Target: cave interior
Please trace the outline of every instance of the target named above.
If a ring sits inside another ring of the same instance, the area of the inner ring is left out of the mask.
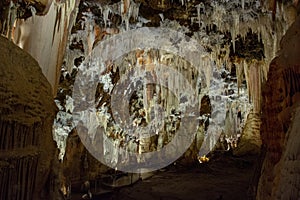
[[[78,200],[82,199],[163,200],[223,199],[294,200],[300,199],[300,103],[300,3],[296,0],[2,0],[0,6],[0,103],[0,200]]]

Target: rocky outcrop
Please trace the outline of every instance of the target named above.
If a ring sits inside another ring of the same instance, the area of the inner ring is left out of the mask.
[[[266,152],[264,162],[261,171],[261,175],[258,186],[257,199],[297,199],[300,197],[299,190],[300,192],[299,174],[300,172],[299,167],[299,146],[295,145],[295,141],[299,141],[299,133],[297,125],[299,117],[298,110],[293,120],[291,118],[296,106],[299,102],[300,82],[300,34],[299,30],[300,26],[300,17],[298,16],[296,21],[287,32],[281,42],[281,50],[278,57],[273,60],[270,66],[270,70],[268,76],[268,80],[265,85],[263,91],[263,100],[262,109],[263,113],[262,120],[262,128],[261,132],[262,140]]]
[[[233,150],[233,154],[237,156],[250,155],[248,154],[254,155],[258,155],[260,152],[261,144],[260,131],[260,127],[261,123],[259,114],[251,112],[250,112],[247,118],[247,121],[244,128],[243,133],[238,146]]]
[[[44,190],[45,184],[50,181],[49,175],[51,170],[51,166],[55,155],[55,145],[52,139],[52,125],[56,108],[53,101],[51,87],[47,80],[43,75],[38,63],[28,54],[16,46],[5,38],[0,37],[0,58],[1,62],[0,67],[0,161],[0,199],[18,199],[22,200],[43,199],[41,194],[47,195]],[[48,184],[47,190],[53,188]]]
[[[285,148],[283,152],[282,156],[279,162],[275,168],[276,176],[274,180],[274,183],[272,191],[272,199],[299,199],[300,195],[299,190],[300,192],[300,164],[299,166],[300,158],[299,160],[300,144],[299,136],[300,128],[299,124],[300,118],[300,110],[299,103],[297,107],[294,111],[293,121],[292,122],[288,132],[286,138],[288,138],[285,144]]]

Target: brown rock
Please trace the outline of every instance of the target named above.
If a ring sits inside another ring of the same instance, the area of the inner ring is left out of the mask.
[[[41,199],[40,195],[45,186],[47,180],[48,180],[56,148],[52,138],[52,125],[56,108],[52,96],[51,86],[43,75],[38,63],[28,54],[5,38],[0,37],[0,58],[1,62],[0,67],[0,146],[0,199],[29,199]]]
[[[300,17],[298,16],[295,22],[287,32],[281,42],[281,50],[278,57],[273,60],[270,66],[270,70],[268,74],[268,80],[265,85],[263,91],[263,98],[262,109],[263,113],[262,120],[262,129],[261,131],[262,141],[266,151],[264,162],[261,171],[261,175],[258,186],[257,199],[294,199],[294,193],[289,195],[286,192],[284,197],[276,196],[278,192],[277,188],[299,188],[300,184],[296,181],[280,182],[282,166],[289,166],[280,164],[279,161],[283,159],[287,149],[289,149],[287,144],[294,140],[299,140],[299,137],[295,138],[295,134],[287,134],[291,128],[292,121],[290,119],[295,109],[295,101],[299,99],[300,85],[300,31]],[[291,173],[292,170],[286,170],[285,176],[289,176],[291,180],[298,178]]]

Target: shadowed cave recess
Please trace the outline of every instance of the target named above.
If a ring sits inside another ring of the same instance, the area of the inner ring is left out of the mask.
[[[299,136],[300,106],[300,3],[296,0],[123,0],[5,0],[0,2],[0,114],[0,200],[31,200],[130,199],[192,200],[255,199],[263,200],[286,199],[296,200],[300,198],[300,143]]]

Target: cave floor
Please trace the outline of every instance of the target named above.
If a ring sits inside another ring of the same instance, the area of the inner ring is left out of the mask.
[[[200,163],[188,168],[186,167],[176,165],[170,166],[163,170],[157,172],[150,178],[139,181],[133,185],[117,189],[116,189],[111,193],[92,198],[94,199],[117,200],[197,200],[228,200],[242,200],[249,199],[251,196],[248,189],[253,177],[256,162],[258,161],[258,157],[253,156],[241,157],[235,157],[228,155],[216,156],[207,163],[201,164]]]

